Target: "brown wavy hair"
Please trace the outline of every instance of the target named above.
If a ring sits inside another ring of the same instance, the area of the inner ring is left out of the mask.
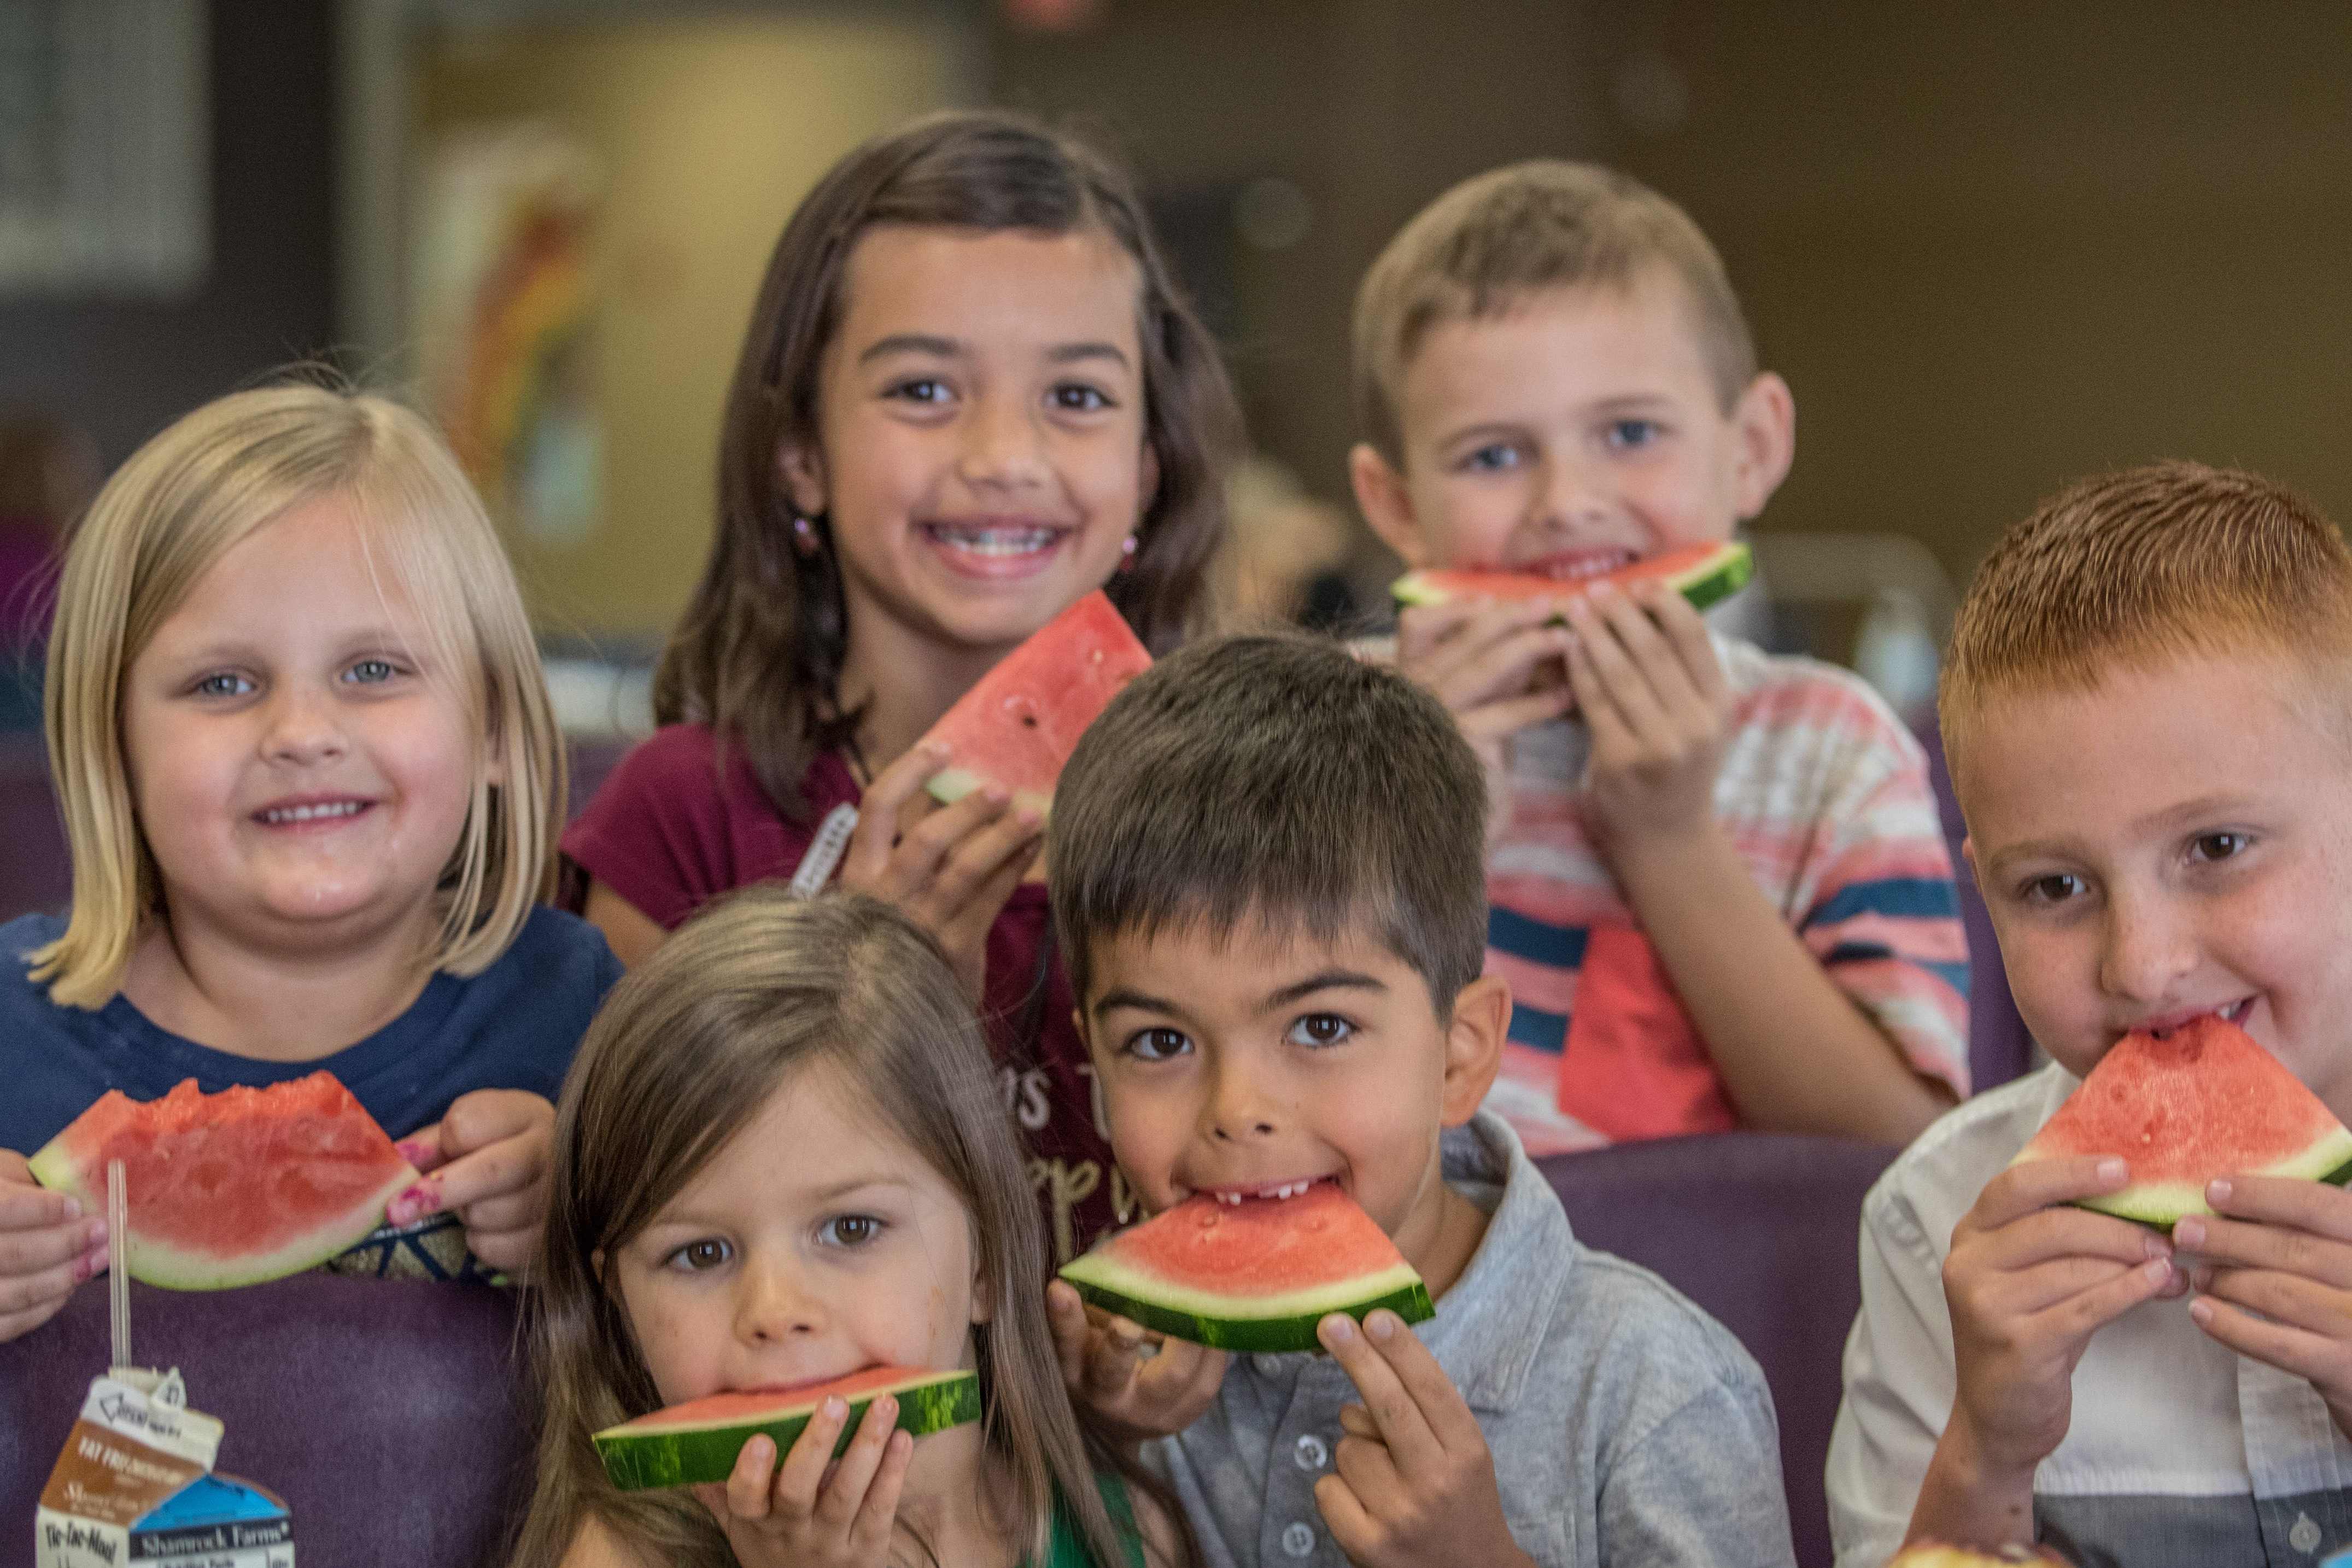
[[[1113,1475],[1158,1506],[1177,1544],[1177,1568],[1198,1562],[1177,1503],[1136,1461],[1083,1426],[1066,1393],[1042,1304],[1048,1267],[1042,1220],[972,1009],[929,938],[887,903],[845,891],[805,903],[770,885],[737,893],[687,925],[616,986],[589,1031],[566,1081],[555,1127],[551,1207],[528,1302],[533,1368],[543,1417],[533,1500],[514,1561],[519,1568],[555,1568],[592,1521],[642,1563],[726,1568],[736,1562],[722,1531],[701,1503],[683,1490],[618,1491],[607,1480],[592,1434],[662,1407],[611,1273],[612,1260],[761,1110],[782,1083],[812,1068],[831,1066],[864,1092],[877,1115],[955,1192],[969,1217],[976,1262],[994,1312],[973,1330],[987,1448],[1014,1480],[1020,1511],[1013,1528],[1030,1562],[1044,1562],[1055,1507],[1066,1513],[1098,1564],[1123,1565],[1139,1531],[1115,1518],[1094,1478]]]
[[[776,455],[784,445],[817,443],[820,361],[845,316],[843,276],[857,240],[877,225],[941,226],[975,231],[1102,232],[1137,265],[1147,440],[1158,461],[1159,482],[1139,522],[1134,565],[1105,586],[1142,640],[1157,654],[1175,646],[1199,614],[1210,563],[1224,531],[1223,463],[1241,425],[1234,393],[1213,341],[1177,289],[1130,180],[1101,154],[1022,115],[998,110],[958,110],[928,115],[868,142],[837,163],[793,212],[770,259],[725,408],[719,456],[717,528],[709,562],[659,663],[653,696],[658,722],[708,722],[726,744],[740,744],[761,785],[788,816],[805,817],[799,781],[814,754],[843,742],[857,716],[840,711],[838,685],[846,643],[846,612],[826,519],[812,519],[829,546],[805,557],[793,548],[793,509],[777,471]]]

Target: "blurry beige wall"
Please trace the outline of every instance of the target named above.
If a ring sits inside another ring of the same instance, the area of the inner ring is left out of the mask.
[[[793,206],[836,157],[883,127],[950,100],[960,40],[947,26],[903,17],[866,20],[835,9],[816,16],[733,17],[620,25],[551,25],[427,33],[416,56],[415,133],[420,148],[459,128],[544,116],[593,147],[604,163],[594,373],[604,431],[603,521],[585,540],[559,549],[509,531],[508,542],[541,626],[550,632],[659,634],[677,615],[701,565],[710,531],[717,437],[724,395],[765,260]]]

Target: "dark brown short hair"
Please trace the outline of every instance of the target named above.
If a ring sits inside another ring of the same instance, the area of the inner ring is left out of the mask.
[[[1128,686],[1083,736],[1056,787],[1048,852],[1049,891],[1066,962],[1083,1007],[1096,939],[1196,928],[1223,935],[1249,919],[1299,925],[1325,941],[1361,920],[1422,975],[1441,1015],[1483,966],[1486,913],[1484,856],[1487,799],[1480,765],[1448,713],[1432,696],[1391,668],[1360,660],[1334,642],[1299,636],[1252,635],[1206,640],[1178,652]]]
[[[2337,529],[2309,504],[2260,475],[2173,460],[2126,469],[2071,484],[2002,536],[1979,567],[1958,613],[1939,692],[1939,717],[1956,763],[1988,700],[2023,691],[2088,691],[2109,671],[2200,655],[2255,652],[2340,666],[2352,656],[2352,555]]]
[[[847,625],[834,549],[803,555],[794,548],[793,506],[776,468],[783,444],[817,442],[821,361],[845,314],[844,273],[856,243],[876,226],[898,225],[1057,235],[1090,230],[1108,236],[1137,265],[1146,440],[1158,463],[1158,484],[1138,526],[1134,563],[1104,585],[1146,645],[1160,652],[1174,646],[1200,613],[1209,564],[1224,533],[1223,465],[1240,429],[1237,405],[1215,343],[1175,287],[1132,182],[1097,152],[1016,113],[963,110],[925,116],[870,141],[841,159],[794,210],[770,258],[724,410],[719,469],[717,529],[705,571],[667,644],[654,685],[657,721],[708,722],[727,744],[740,744],[761,787],[789,816],[804,816],[799,781],[814,752],[838,743],[849,727],[836,702]]]
[[[1629,176],[1596,164],[1538,159],[1490,171],[1447,190],[1405,226],[1375,260],[1359,288],[1353,326],[1353,385],[1364,437],[1394,465],[1404,461],[1397,401],[1405,370],[1430,329],[1451,319],[1480,319],[1506,313],[1542,289],[1573,286],[1626,287],[1660,273],[1680,285],[1722,409],[1727,414],[1759,372],[1753,340],[1720,258],[1701,230],[1678,205]]]

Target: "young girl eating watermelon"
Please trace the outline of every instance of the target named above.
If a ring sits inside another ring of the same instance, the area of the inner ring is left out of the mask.
[[[1030,880],[1043,820],[992,788],[930,811],[923,785],[954,759],[916,743],[1006,653],[1087,594],[1104,588],[1154,651],[1171,647],[1192,618],[1223,523],[1219,460],[1236,415],[1214,345],[1177,296],[1130,184],[1095,153],[1006,113],[961,111],[920,120],[849,153],[804,200],[778,241],[743,348],[723,423],[719,526],[704,575],[664,656],[655,691],[663,730],[625,759],[563,841],[585,913],[633,963],[711,898],[759,879],[839,880],[893,901],[935,936],[983,1009],[1005,1096],[1027,1133],[1058,1253],[1069,1257],[1112,1221],[1115,1171],[1098,1131],[1041,883]]]
[[[287,384],[225,397],[184,417],[139,450],[100,493],[67,553],[47,677],[47,741],[73,856],[74,898],[68,917],[26,915],[0,931],[0,1339],[41,1324],[106,1260],[103,1221],[32,1184],[24,1160],[110,1089],[146,1101],[193,1078],[205,1093],[332,1072],[427,1176],[392,1201],[393,1225],[439,1233],[390,1248],[425,1270],[525,1265],[543,1215],[551,1099],[616,964],[597,931],[535,903],[552,878],[551,830],[562,812],[562,760],[535,648],[513,579],[488,518],[450,454],[418,417],[378,398]]]
[[[780,889],[746,891],[691,924],[622,983],[584,1044],[557,1120],[551,1216],[539,1269],[532,1344],[546,1405],[536,1494],[516,1561],[525,1568],[695,1564],[835,1568],[909,1562],[1110,1568],[1189,1563],[1196,1556],[1157,1483],[1081,1426],[1066,1399],[1039,1301],[1046,1271],[1041,1225],[1013,1137],[988,1089],[989,1061],[972,1010],[932,942],[888,905],[852,893],[798,902]],[[803,1389],[879,1368],[976,1371],[982,1417],[916,1440],[894,1429],[895,1403],[877,1397],[833,1466],[848,1412],[828,1398],[786,1452],[762,1436],[744,1445],[726,1482],[670,1490],[618,1490],[590,1441],[604,1427],[722,1391]]]

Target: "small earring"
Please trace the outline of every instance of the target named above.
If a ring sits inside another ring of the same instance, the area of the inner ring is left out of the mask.
[[[803,515],[795,514],[793,522],[793,531],[795,549],[803,557],[814,557],[821,547],[821,542],[811,519]]]
[[[1137,534],[1129,533],[1121,545],[1121,559],[1117,570],[1121,573],[1131,572],[1134,568],[1139,550],[1139,540]]]

